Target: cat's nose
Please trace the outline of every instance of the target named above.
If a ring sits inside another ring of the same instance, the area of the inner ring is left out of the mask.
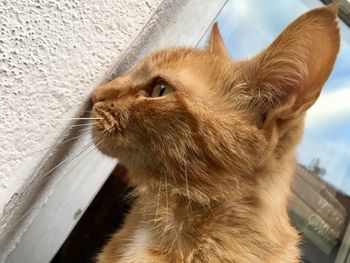
[[[107,100],[110,96],[108,87],[102,86],[97,86],[90,94],[91,100],[93,104],[97,103],[98,102]]]
[[[98,103],[96,102],[101,101],[101,98],[97,95],[95,91],[93,91],[90,93],[90,97],[93,104]]]
[[[97,87],[91,92],[90,96],[93,104],[103,101],[113,100],[117,99],[120,95],[120,89],[118,89],[114,83],[105,83],[107,84],[103,84]]]

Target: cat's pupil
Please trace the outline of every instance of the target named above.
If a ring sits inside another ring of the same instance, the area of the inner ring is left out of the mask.
[[[166,89],[165,85],[161,85],[159,91],[159,97],[161,97],[164,93]]]
[[[158,83],[160,84],[156,84],[151,92],[150,96],[153,98],[161,97],[167,94],[171,91],[171,88],[166,84]]]

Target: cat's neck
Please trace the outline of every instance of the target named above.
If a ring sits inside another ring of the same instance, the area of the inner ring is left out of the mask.
[[[175,249],[181,249],[186,250],[186,247],[193,243],[196,236],[203,232],[203,228],[208,224],[224,226],[227,223],[227,227],[234,228],[238,231],[260,225],[271,230],[288,221],[287,209],[286,211],[293,166],[293,160],[291,159],[284,164],[279,163],[279,167],[274,170],[269,167],[258,172],[257,176],[264,176],[265,180],[257,180],[258,185],[253,191],[242,196],[236,196],[232,195],[220,200],[213,200],[205,204],[189,199],[184,193],[184,195],[166,188],[166,184],[161,184],[151,189],[145,190],[139,196],[138,203],[143,206],[142,217],[142,221],[152,229],[162,245],[167,244]],[[231,217],[229,221],[225,221],[224,217]],[[239,223],[235,225],[231,223],[232,220]],[[266,181],[266,176],[270,176],[270,179]],[[174,246],[176,244],[181,247]]]
[[[220,199],[215,198],[204,203],[197,200],[191,199],[185,188],[180,191],[164,180],[153,179],[152,183],[142,184],[138,187],[139,195],[137,203],[140,211],[140,218],[144,227],[151,229],[160,246],[166,250],[170,248],[175,251],[181,251],[180,255],[188,255],[203,234],[210,238],[217,234],[224,237],[230,233],[230,242],[239,242],[241,250],[252,251],[249,242],[253,243],[257,240],[278,246],[282,244],[294,244],[298,237],[295,231],[290,225],[287,210],[288,198],[290,194],[290,187],[295,164],[294,156],[298,139],[295,133],[302,133],[302,125],[298,125],[291,129],[287,129],[276,148],[274,153],[266,160],[265,164],[248,176],[255,178],[254,185],[239,191],[232,185],[232,194],[223,195]],[[240,240],[241,235],[245,235],[245,241]],[[213,174],[214,179],[221,176]],[[213,196],[218,197],[213,191]],[[286,239],[291,240],[284,243]],[[168,250],[163,253],[170,253]]]

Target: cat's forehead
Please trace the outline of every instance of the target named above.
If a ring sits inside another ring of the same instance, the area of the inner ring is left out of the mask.
[[[173,48],[156,52],[146,57],[142,60],[132,69],[126,73],[120,76],[107,85],[103,85],[104,90],[112,89],[127,94],[132,91],[136,91],[145,88],[151,88],[154,82],[160,79],[179,91],[200,99],[210,100],[209,99],[215,100],[212,92],[216,93],[217,87],[225,86],[223,82],[228,79],[226,75],[227,70],[224,70],[228,60],[224,60],[219,57],[214,55],[207,50],[201,50],[189,48]]]
[[[176,83],[180,85],[190,87],[195,83],[199,86],[204,80],[203,75],[209,69],[205,69],[205,65],[209,64],[204,62],[207,58],[207,52],[205,52],[189,48],[174,48],[156,52],[146,57],[127,74],[127,78],[132,81],[137,82],[146,82],[153,78],[159,77],[172,83]]]
[[[177,67],[181,64],[184,63],[188,63],[195,62],[198,57],[198,56],[203,55],[204,52],[191,48],[169,48],[171,49],[166,49],[158,51],[146,57],[143,61],[143,63],[149,65],[147,66],[156,67]]]

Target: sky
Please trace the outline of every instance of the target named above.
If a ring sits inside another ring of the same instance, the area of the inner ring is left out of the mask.
[[[320,158],[321,167],[326,168],[326,173],[323,178],[343,192],[350,195],[350,47],[349,42],[342,41],[341,48],[337,61],[331,76],[327,82],[319,99],[307,114],[304,137],[297,153],[297,161],[307,167],[314,158]],[[272,0],[259,1],[249,0],[230,0],[218,16],[218,23],[226,45],[232,57],[238,59],[247,58],[254,55],[272,42],[275,37],[293,20],[310,8],[300,0],[282,0],[278,1]],[[343,26],[341,33],[350,35],[350,27]],[[314,6],[322,5],[321,1],[315,0]]]

